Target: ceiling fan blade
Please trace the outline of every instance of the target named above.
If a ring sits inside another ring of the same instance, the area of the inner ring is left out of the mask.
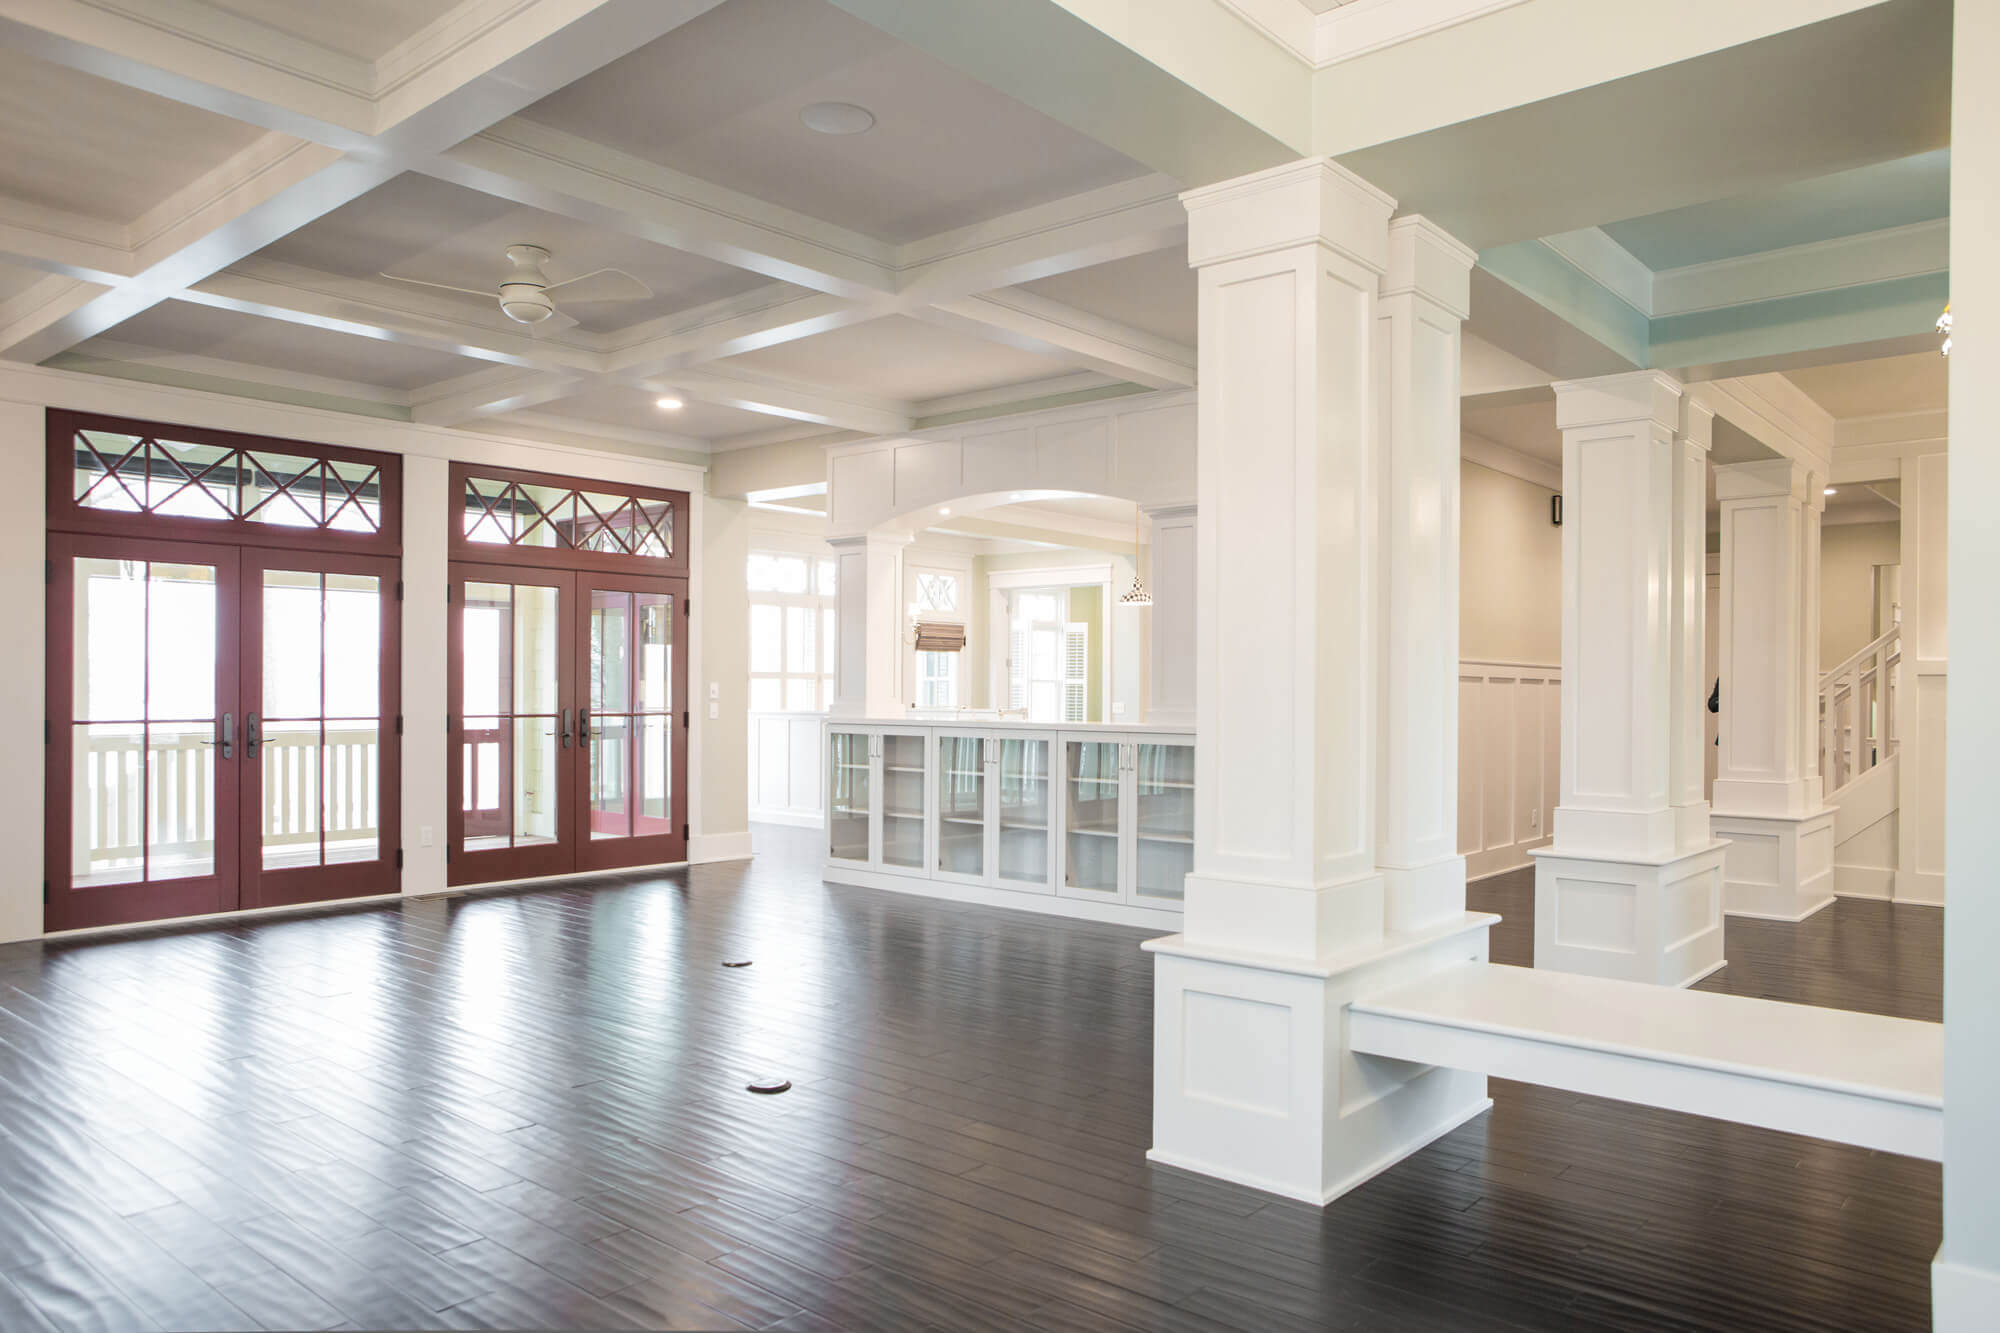
[[[379,276],[394,281],[415,285],[419,285],[451,291],[491,300],[496,298],[496,289],[483,290],[466,288],[454,285],[401,276],[382,271]]]
[[[531,337],[538,337],[545,333],[565,330],[579,326],[579,320],[557,309],[546,318],[532,325],[527,326]]]
[[[646,283],[625,271],[612,267],[607,267],[553,284],[547,289],[552,296],[559,294],[562,301],[569,304],[636,301],[650,299],[655,294]]]

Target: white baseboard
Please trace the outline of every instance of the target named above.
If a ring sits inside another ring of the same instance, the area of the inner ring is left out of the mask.
[[[1468,883],[1529,868],[1534,864],[1529,850],[1550,845],[1550,838],[1542,838],[1537,840],[1512,844],[1505,847],[1467,854]]]
[[[1894,890],[1896,871],[1892,868],[1836,864],[1834,893],[1838,896],[1889,901],[1895,897]]]
[[[751,832],[747,829],[737,832],[696,835],[688,840],[688,864],[698,864],[747,859],[753,856]]]
[[[1932,1326],[1936,1333],[1983,1333],[1993,1327],[1994,1311],[2000,1308],[2000,1272],[1939,1259],[1934,1260],[1932,1272]]]
[[[1051,893],[1008,889],[930,879],[918,874],[899,874],[828,863],[823,866],[822,879],[829,884],[846,884],[977,905],[1175,932],[1182,928],[1183,918],[1179,912],[1069,898]]]
[[[824,813],[819,811],[762,810],[752,809],[749,815],[749,823],[754,824],[760,823],[792,827],[811,828],[821,827],[825,821]]]

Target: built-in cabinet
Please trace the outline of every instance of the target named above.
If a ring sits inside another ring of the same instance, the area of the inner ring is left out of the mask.
[[[898,888],[923,879],[932,893],[962,886],[972,898],[998,888],[1023,895],[1020,906],[1035,906],[1033,895],[1049,901],[1042,910],[1077,911],[1062,902],[1178,912],[1192,860],[1194,749],[1188,733],[1064,728],[1005,722],[924,726],[836,721],[826,727],[828,878]]]

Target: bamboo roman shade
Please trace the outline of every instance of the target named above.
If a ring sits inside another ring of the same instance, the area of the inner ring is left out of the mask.
[[[966,630],[962,624],[946,622],[928,622],[918,621],[915,627],[916,632],[915,649],[920,652],[958,652],[964,649],[966,642]]]

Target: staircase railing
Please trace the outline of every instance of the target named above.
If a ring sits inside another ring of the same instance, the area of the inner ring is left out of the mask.
[[[1850,783],[1896,752],[1900,730],[1898,687],[1900,660],[1900,625],[1896,625],[1822,675],[1819,689],[1820,767],[1824,788],[1829,794]]]

